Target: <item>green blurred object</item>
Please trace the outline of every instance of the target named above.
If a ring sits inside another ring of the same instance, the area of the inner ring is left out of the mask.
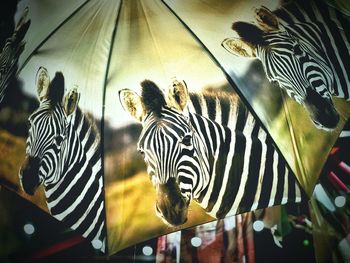
[[[309,246],[310,243],[309,240],[305,239],[303,242],[304,247],[305,246]]]
[[[280,221],[278,224],[277,228],[282,237],[286,236],[287,235],[292,232],[292,227],[290,223],[288,218],[288,214],[285,207],[283,206],[281,206],[281,212]]]

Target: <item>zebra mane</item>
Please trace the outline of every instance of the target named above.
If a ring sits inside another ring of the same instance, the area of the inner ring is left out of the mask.
[[[94,138],[94,140],[90,143],[94,144],[98,144],[97,145],[99,148],[100,137],[100,133],[95,121],[91,113],[87,112],[83,112],[80,107],[77,107],[74,120],[73,129],[76,130],[81,126],[81,130],[80,133],[84,134],[90,127],[90,138]]]
[[[235,100],[239,99],[239,97],[235,92],[231,92],[226,90],[218,90],[207,88],[209,89],[204,89],[202,93],[204,95],[202,96],[210,97],[214,97],[220,99],[218,100],[230,98]]]
[[[188,105],[188,109],[189,111],[210,119],[213,121],[218,121],[217,117],[220,116],[219,119],[220,119],[219,123],[225,126],[229,126],[231,117],[230,116],[232,107],[238,107],[242,113],[247,111],[245,105],[240,101],[239,96],[235,93],[227,91],[219,91],[210,89],[199,93],[193,92],[189,93],[190,98],[190,102]]]
[[[207,90],[202,91],[204,92],[190,92],[189,94],[192,101],[200,98],[201,97],[205,98],[209,103],[211,102],[215,102],[215,100],[219,100],[222,104],[227,104],[228,108],[229,106],[234,105],[239,102],[239,97],[236,93],[232,92],[219,90],[220,91],[209,89]]]
[[[265,45],[266,43],[264,39],[263,38],[263,31],[255,25],[246,22],[240,21],[232,23],[232,29],[237,32],[241,39],[245,42],[247,42],[254,45]]]
[[[146,112],[154,112],[158,115],[159,115],[161,110],[166,104],[166,103],[163,92],[161,90],[153,81],[147,80],[145,80],[141,82],[142,92],[142,100],[146,110]]]

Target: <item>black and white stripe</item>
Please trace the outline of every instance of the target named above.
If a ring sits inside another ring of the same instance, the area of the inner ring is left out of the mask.
[[[25,43],[23,39],[30,25],[30,20],[26,21],[27,16],[28,12],[28,8],[26,8],[13,33],[12,36],[8,37],[5,41],[1,47],[0,58],[0,104],[4,97],[6,89],[15,77],[17,73],[18,65],[18,61],[20,56],[24,49]]]
[[[164,104],[158,111],[150,111],[143,121],[143,128],[137,148],[143,153],[151,179],[157,190],[161,188],[161,195],[158,191],[157,209],[166,220],[183,210],[184,204],[177,199],[171,201],[170,194],[176,195],[176,187],[168,181],[176,182],[186,204],[193,198],[207,213],[216,218],[220,218],[261,208],[289,202],[300,202],[303,196],[303,192],[284,159],[276,150],[272,140],[260,126],[255,122],[254,118],[237,98],[227,94],[220,96],[215,96],[191,94],[186,114]],[[165,204],[175,207],[173,212],[161,207]],[[185,215],[180,215],[183,220]]]
[[[305,107],[316,127],[325,130],[332,130],[336,128],[340,118],[339,114],[333,103],[333,97],[342,98],[346,100],[350,100],[350,77],[349,73],[350,65],[350,17],[320,1],[305,1],[297,0],[283,4],[279,9],[272,11],[263,6],[255,10],[256,19],[255,24],[241,21],[233,22],[232,29],[238,34],[240,38],[227,38],[222,43],[223,47],[232,53],[241,56],[258,58],[262,63],[264,70],[269,81],[277,83],[291,98]]]
[[[326,89],[334,96],[350,100],[350,77],[349,73],[350,65],[350,33],[349,29],[350,23],[350,17],[331,6],[324,3],[324,1],[303,1],[297,0],[284,5],[279,9],[273,12],[278,18],[280,23],[284,26],[285,30],[289,33],[289,37],[298,40],[299,44],[303,45],[302,50],[306,52],[304,55],[305,59],[301,66],[305,76],[309,74],[319,74],[326,85],[317,90],[322,96]],[[295,74],[295,67],[289,65],[289,69]],[[315,63],[307,65],[313,58]],[[290,85],[284,86],[290,89]],[[267,41],[270,36],[266,36]],[[276,70],[281,69],[276,66]],[[301,91],[295,91],[297,94]],[[317,89],[317,84],[314,85]]]
[[[73,114],[67,117],[61,104],[52,105],[51,100],[43,100],[38,108],[29,118],[30,126],[26,152],[27,158],[36,159],[39,164],[38,174],[40,183],[44,185],[47,204],[50,212],[55,218],[63,222],[69,227],[75,230],[83,236],[90,240],[98,240],[102,242],[101,251],[105,250],[106,235],[104,199],[104,188],[103,175],[101,167],[101,159],[100,138],[98,130],[92,120],[78,108]],[[29,176],[22,173],[22,177]]]
[[[210,163],[213,178],[210,179],[209,188],[199,193],[198,189],[193,189],[198,195],[194,197],[204,209],[217,218],[222,218],[228,213],[235,214],[288,202],[299,202],[301,197],[301,191],[291,171],[283,158],[276,150],[272,140],[255,120],[253,116],[236,96],[228,94],[215,95],[191,94],[191,100],[190,111],[195,113],[190,114],[191,123],[196,131],[206,131],[202,136],[211,147],[211,152],[215,156]],[[216,141],[211,139],[216,137]]]
[[[315,35],[320,34],[321,30],[317,28],[312,24],[305,24],[301,24],[285,26],[285,32],[272,32],[264,34],[264,38],[266,45],[257,47],[257,55],[261,60],[268,78],[271,81],[276,81],[280,87],[284,89],[290,97],[299,103],[304,104],[309,91],[313,89],[325,99],[331,100],[333,83],[332,73],[324,54],[318,47],[317,39],[313,45],[307,44],[299,39],[303,35],[307,37],[312,33]],[[293,36],[292,32],[297,32],[298,28],[302,29],[299,33],[297,37]]]

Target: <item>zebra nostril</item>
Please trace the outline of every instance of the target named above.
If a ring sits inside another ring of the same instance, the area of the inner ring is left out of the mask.
[[[21,173],[33,172],[36,173],[39,168],[40,160],[38,157],[35,157],[27,156],[24,161],[20,169]]]

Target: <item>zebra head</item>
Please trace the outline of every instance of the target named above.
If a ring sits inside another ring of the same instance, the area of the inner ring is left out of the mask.
[[[68,128],[79,99],[79,95],[74,88],[64,97],[64,78],[62,72],[56,72],[54,79],[50,83],[49,74],[45,68],[39,67],[36,78],[37,94],[40,102],[39,106],[28,118],[29,127],[26,150],[26,156],[19,173],[20,180],[23,190],[28,194],[33,195],[38,186],[44,182],[44,186],[57,182],[63,169],[65,162],[65,151],[68,147],[67,142],[69,134]]]
[[[256,10],[256,21],[257,25],[240,21],[233,23],[232,28],[239,36],[239,38],[227,38],[222,42],[222,46],[229,52],[239,56],[248,57],[255,57],[261,60],[266,74],[269,81],[278,83],[281,88],[285,90],[290,97],[305,107],[308,112],[311,119],[317,128],[328,130],[334,129],[337,125],[339,121],[339,115],[334,106],[332,99],[332,95],[334,88],[334,76],[327,58],[318,40],[311,40],[313,35],[321,35],[316,26],[307,23],[284,26],[280,25],[276,16],[269,10],[265,6]]]
[[[184,224],[187,220],[188,207],[192,196],[192,184],[198,176],[201,171],[201,164],[200,159],[204,152],[203,144],[197,133],[195,132],[185,111],[186,99],[188,96],[187,89],[180,91],[174,91],[170,93],[171,100],[168,100],[162,91],[151,81],[146,80],[141,83],[142,89],[142,95],[140,96],[133,91],[126,89],[119,91],[119,97],[123,108],[133,116],[138,121],[142,123],[143,128],[138,143],[138,151],[143,155],[147,168],[148,173],[156,191],[156,214],[167,223],[174,226]]]

